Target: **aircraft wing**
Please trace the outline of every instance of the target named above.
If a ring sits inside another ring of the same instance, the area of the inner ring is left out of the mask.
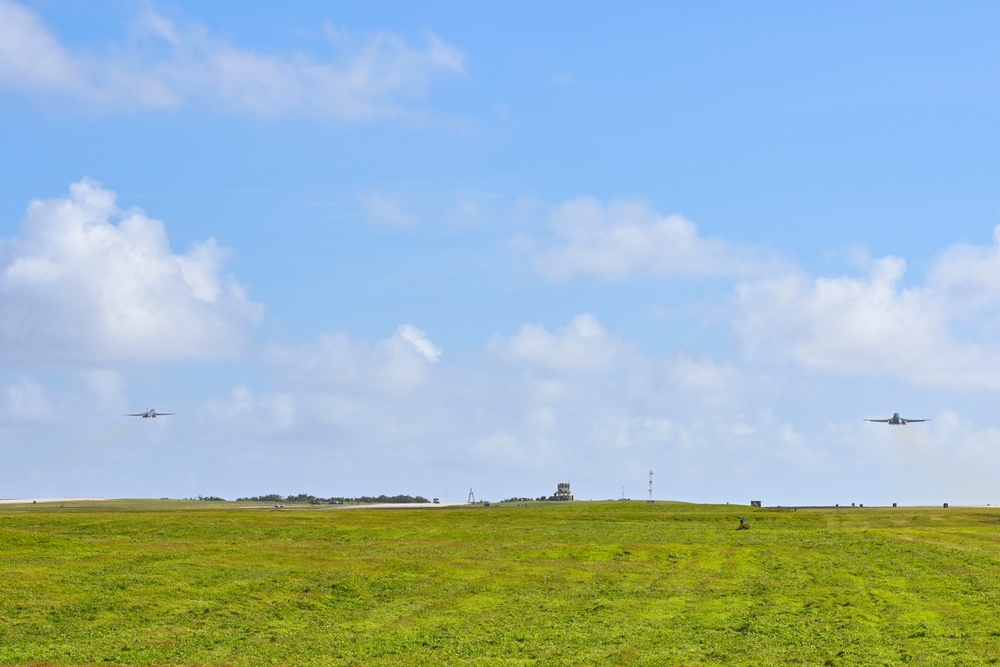
[[[891,421],[891,419],[865,419],[865,421],[887,423]]]
[[[918,419],[900,418],[907,422],[920,422],[931,421],[931,419]]]
[[[124,416],[141,416],[139,417],[145,416],[145,413],[128,413]]]

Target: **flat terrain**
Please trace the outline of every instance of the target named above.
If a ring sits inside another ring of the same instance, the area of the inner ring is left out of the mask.
[[[215,502],[103,501],[0,506],[0,664],[57,665],[914,665],[984,665],[1000,663],[1000,509],[991,508],[862,508],[778,510],[645,502],[559,503],[334,512],[288,506],[283,511]],[[753,528],[737,531],[737,516],[746,516]]]

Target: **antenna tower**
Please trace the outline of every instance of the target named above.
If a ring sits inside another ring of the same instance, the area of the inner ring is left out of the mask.
[[[471,486],[470,489],[468,499],[468,503],[473,504],[476,502],[474,494],[473,489]]]
[[[652,468],[649,472],[649,498],[648,502],[653,503],[653,472]]]

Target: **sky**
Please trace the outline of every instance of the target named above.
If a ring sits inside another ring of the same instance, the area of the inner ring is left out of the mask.
[[[307,493],[322,497],[409,494],[448,501],[548,496],[567,480],[578,499],[648,498],[667,500],[774,505],[1000,504],[1000,44],[996,3],[479,2],[385,3],[0,0],[0,426],[0,497],[235,497]],[[931,421],[899,428],[865,421],[894,414]],[[149,409],[177,414],[152,420],[124,416]]]

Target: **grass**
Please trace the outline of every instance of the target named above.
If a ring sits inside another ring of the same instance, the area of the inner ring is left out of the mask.
[[[1000,661],[1000,511],[992,508],[776,510],[663,503],[560,503],[402,510],[251,509],[238,504],[171,501],[110,501],[95,503],[0,506],[0,664],[55,665],[897,665],[986,665]],[[753,528],[739,532],[736,515],[747,516]]]

